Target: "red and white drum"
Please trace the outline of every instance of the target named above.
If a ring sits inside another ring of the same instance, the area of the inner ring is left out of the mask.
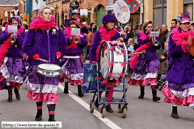
[[[128,63],[128,59],[127,55],[128,55],[125,43],[123,43],[116,41],[103,41],[100,47],[99,56],[99,72],[103,79],[117,79],[121,77],[121,75],[125,75],[127,69]]]

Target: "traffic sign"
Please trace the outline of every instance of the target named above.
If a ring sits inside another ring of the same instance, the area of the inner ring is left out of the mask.
[[[130,8],[130,13],[136,13],[134,12],[138,11],[139,7],[139,3],[135,0],[128,0],[126,3],[130,6],[129,10]]]

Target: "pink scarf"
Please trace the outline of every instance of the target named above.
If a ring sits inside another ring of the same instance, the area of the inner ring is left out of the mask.
[[[112,37],[116,36],[117,32],[118,32],[116,28],[115,28],[112,30],[108,32],[107,29],[102,26],[100,30],[99,31],[101,37],[101,41],[99,46],[98,47],[96,53],[96,58],[98,63],[99,54],[100,48],[100,47],[103,41],[110,41]]]
[[[31,26],[30,29],[35,29],[36,32],[39,28],[40,29],[44,32],[44,30],[49,30],[51,28],[55,28],[55,19],[53,15],[51,18],[51,22],[50,20],[49,22],[42,19],[43,18],[38,17],[35,19],[33,21],[30,25]]]
[[[187,48],[188,44],[187,46],[187,41],[189,36],[193,37],[194,36],[194,32],[191,30],[186,33],[184,32],[181,33],[177,27],[176,29],[173,29],[172,31],[172,35],[173,33],[172,38],[173,40],[176,45],[176,46],[183,45],[181,47],[183,51],[183,52],[188,53],[189,51],[188,46]]]
[[[130,66],[133,70],[134,69],[138,61],[139,55],[134,55],[130,61]],[[151,44],[153,42],[149,42],[143,45],[140,45],[142,46],[138,48],[135,52],[136,53],[141,52],[143,50],[147,50],[147,49]],[[147,36],[143,31],[139,31],[140,35],[140,39],[144,40],[145,38],[146,40]]]

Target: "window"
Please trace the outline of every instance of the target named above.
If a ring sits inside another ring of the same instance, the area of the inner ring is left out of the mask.
[[[193,4],[184,4],[183,10],[185,11],[183,12],[188,12],[190,15],[193,21]]]
[[[153,16],[154,30],[157,26],[161,27],[163,25],[161,24],[166,24],[166,13],[167,15],[166,11],[167,9],[166,0],[154,0],[153,10],[154,14],[153,12]]]
[[[23,12],[26,12],[26,2],[24,2],[23,8]]]

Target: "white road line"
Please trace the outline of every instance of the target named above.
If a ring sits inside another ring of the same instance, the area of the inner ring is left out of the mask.
[[[112,129],[122,129],[114,123],[112,121],[105,117],[106,118],[102,118],[101,116],[101,113],[94,109],[93,115],[94,115],[104,123]],[[86,109],[89,111],[90,111],[89,107],[90,107],[87,103],[74,94],[73,94],[70,90],[68,95],[71,97]],[[65,88],[63,87],[60,83],[58,87],[62,90]]]

